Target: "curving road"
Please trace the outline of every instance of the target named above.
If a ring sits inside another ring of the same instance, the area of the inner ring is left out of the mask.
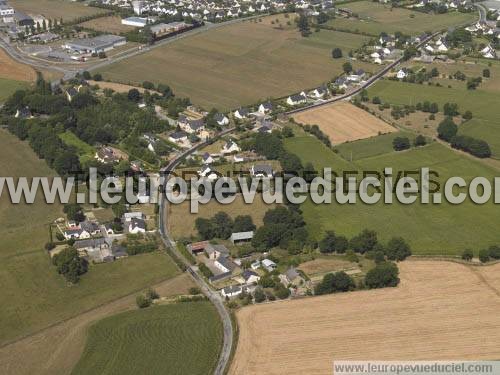
[[[231,317],[224,304],[224,301],[219,293],[211,289],[209,286],[197,272],[197,267],[193,267],[177,249],[175,242],[168,232],[168,222],[167,211],[168,203],[162,189],[162,193],[159,202],[159,229],[162,240],[167,247],[171,248],[174,253],[181,259],[187,268],[188,272],[203,292],[215,306],[219,314],[223,324],[223,344],[218,363],[214,373],[216,375],[223,375],[228,364],[233,346],[233,330]],[[203,142],[198,144],[174,158],[161,172],[167,179],[170,172],[171,174],[183,159],[210,142]],[[236,128],[229,128],[217,134],[212,140],[233,132]]]

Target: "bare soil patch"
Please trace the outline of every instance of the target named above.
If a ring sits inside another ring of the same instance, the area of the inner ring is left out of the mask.
[[[135,298],[138,293],[124,297],[44,330],[34,335],[0,348],[0,367],[4,375],[38,374],[42,375],[65,374],[71,373],[74,366],[78,361],[83,351],[87,335],[87,330],[91,324],[106,317],[135,308]],[[162,297],[188,293],[189,288],[195,285],[187,274],[183,274],[153,286]]]
[[[119,34],[127,32],[135,29],[135,27],[122,24],[120,16],[110,16],[108,17],[104,17],[98,18],[88,21],[81,23],[80,26],[91,29],[103,32],[115,34]]]
[[[318,125],[322,132],[326,134],[334,144],[336,144],[363,139],[383,134],[394,132],[397,130],[380,119],[355,106],[350,103],[345,102],[341,102],[305,111],[297,114],[293,116],[294,120],[302,124],[313,125]]]
[[[453,262],[427,261],[407,261],[400,264],[401,282],[400,287],[380,290],[356,292],[260,305],[243,308],[237,314],[240,330],[238,346],[230,374],[332,374],[332,360],[417,360],[490,359],[499,357],[500,323],[498,289],[500,285],[500,265],[473,268]]]

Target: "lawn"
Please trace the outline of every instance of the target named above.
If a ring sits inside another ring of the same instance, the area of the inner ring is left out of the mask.
[[[492,204],[476,205],[468,201],[460,205],[453,206],[445,203],[438,205],[426,205],[417,203],[407,206],[400,204],[385,205],[381,203],[374,205],[368,205],[361,203],[342,205],[336,203],[317,205],[308,200],[302,206],[309,231],[314,238],[320,239],[328,229],[350,237],[366,228],[375,230],[384,242],[394,236],[403,236],[411,244],[414,254],[459,255],[465,248],[470,247],[476,252],[483,247],[500,243],[500,235],[497,229],[499,222],[497,208]],[[393,175],[397,175],[398,171],[415,171],[425,166],[439,173],[439,180],[442,184],[450,176],[460,176],[467,180],[477,176],[483,176],[492,179],[495,174],[494,170],[475,160],[457,153],[437,143],[422,148],[400,153],[393,152],[358,160],[350,163],[328,149],[317,140],[309,136],[298,135],[285,141],[287,149],[297,155],[305,162],[311,161],[316,168],[331,167],[338,173],[344,171],[377,171],[382,172],[385,167],[393,167]],[[311,153],[311,148],[317,152]]]
[[[17,10],[21,11],[27,14],[38,15],[42,15],[47,18],[59,20],[62,17],[64,21],[69,21],[79,17],[94,15],[94,14],[107,12],[105,10],[94,7],[86,6],[83,2],[79,2],[64,0],[9,0],[9,4]]]
[[[500,101],[500,92],[494,92],[490,89],[484,90],[480,87],[476,90],[467,90],[465,86],[457,88],[440,87],[424,85],[415,86],[414,84],[384,80],[378,82],[368,90],[370,97],[379,96],[383,102],[387,102],[398,105],[411,104],[415,105],[419,102],[429,101],[438,103],[441,111],[445,102],[451,102],[459,104],[459,111],[463,113],[467,110],[473,111],[473,119],[459,127],[459,134],[465,134],[486,140],[490,145],[494,158],[500,157],[500,125],[498,122],[498,104]]]
[[[434,15],[402,8],[393,8],[389,5],[380,4],[369,1],[358,1],[341,6],[350,10],[359,16],[359,20],[354,19],[338,18],[329,21],[328,25],[338,29],[364,33],[376,36],[380,35],[381,32],[392,33],[399,31],[411,35],[417,35],[427,31],[438,31],[453,26],[469,24],[478,19],[477,12],[468,13],[452,12],[446,14]]]
[[[177,95],[190,97],[193,102],[208,109],[216,107],[220,110],[232,109],[242,105],[251,104],[269,97],[280,97],[309,88],[315,87],[341,73],[345,59],[331,59],[331,49],[338,45],[346,50],[354,49],[362,45],[369,38],[359,35],[323,30],[306,38],[301,37],[298,31],[290,27],[279,29],[270,23],[269,17],[260,22],[247,21],[225,26],[173,42],[129,59],[103,68],[102,72],[105,78],[117,82],[139,84],[147,80],[156,83],[162,82],[171,86]],[[368,63],[356,62],[353,67],[375,72],[377,67]],[[293,22],[291,15],[288,21],[281,15],[271,17],[281,19],[280,23]]]
[[[77,136],[69,130],[59,135],[61,139],[66,145],[75,147],[82,163],[85,160],[91,159],[94,157],[95,151],[94,147],[86,143],[77,137]]]
[[[222,343],[222,326],[215,308],[208,302],[191,302],[151,307],[146,309],[127,312],[104,319],[90,328],[86,346],[81,359],[72,372],[73,375],[97,374],[161,374],[192,375],[211,374],[215,368]]]
[[[1,78],[0,79],[0,103],[4,101],[13,93],[17,90],[22,89],[28,88],[30,86],[25,82],[19,81]]]
[[[6,196],[2,195],[0,202],[0,235],[2,239],[0,250],[0,298],[6,302],[0,312],[0,344],[18,337],[30,334],[43,328],[97,306],[171,277],[179,273],[173,262],[165,254],[160,252],[132,257],[112,263],[92,266],[77,286],[69,287],[51,264],[48,255],[42,248],[48,240],[49,224],[62,215],[61,205],[46,205],[41,198],[31,205],[13,205],[9,203]],[[5,131],[0,131],[0,168],[3,176],[54,176],[54,172],[48,168],[43,160],[39,160],[26,143],[20,141]]]

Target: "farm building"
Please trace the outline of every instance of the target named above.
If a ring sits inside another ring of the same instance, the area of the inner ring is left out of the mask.
[[[268,271],[271,272],[277,268],[277,264],[269,259],[263,259],[261,263],[264,268]]]
[[[129,26],[137,27],[141,27],[141,28],[147,25],[149,20],[148,18],[138,17],[129,17],[121,20],[121,24]]]
[[[214,263],[215,267],[216,267],[220,270],[225,273],[234,271],[237,267],[237,265],[231,260],[226,256],[220,256]]]
[[[254,232],[252,231],[248,231],[250,232],[240,232],[232,233],[230,239],[234,245],[235,244],[246,242],[249,242],[253,238]]]
[[[191,254],[196,255],[197,255],[204,252],[206,247],[210,244],[209,243],[208,241],[200,241],[202,242],[198,242],[192,243],[187,245],[187,249]]]
[[[216,245],[208,244],[205,248],[204,250],[206,254],[209,259],[214,259],[214,260],[224,256],[228,256],[230,254],[229,249],[228,249],[223,245]]]

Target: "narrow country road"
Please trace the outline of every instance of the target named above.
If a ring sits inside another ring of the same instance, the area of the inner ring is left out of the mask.
[[[215,306],[219,314],[223,324],[223,344],[217,366],[214,372],[215,375],[223,375],[228,365],[233,345],[233,330],[231,317],[225,306],[222,297],[218,292],[213,290],[196,271],[197,269],[193,267],[177,249],[175,242],[170,235],[168,231],[168,219],[167,215],[168,207],[168,202],[163,193],[162,189],[159,201],[159,224],[158,226],[162,240],[167,247],[171,248],[174,253],[181,259],[187,268],[187,271],[204,293]],[[165,183],[170,173],[174,172],[175,169],[184,158],[199,149],[208,144],[210,142],[202,142],[189,149],[176,157],[161,171],[165,179]],[[229,128],[219,133],[212,140],[233,132],[236,128]]]

